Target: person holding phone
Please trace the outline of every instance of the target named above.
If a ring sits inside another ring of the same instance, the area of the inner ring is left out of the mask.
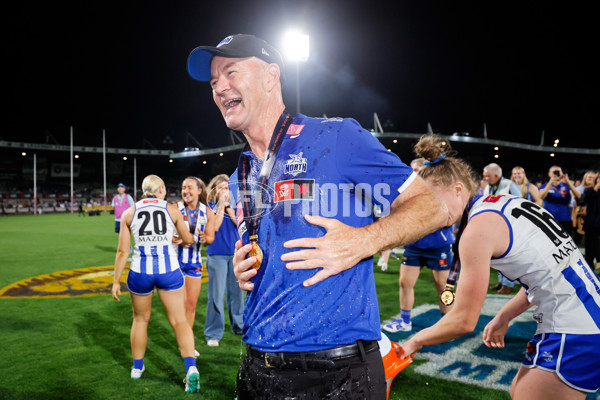
[[[578,200],[582,195],[576,188],[567,175],[562,170],[560,166],[552,165],[548,171],[549,181],[541,186],[539,192],[541,198],[544,202],[544,208],[550,212],[554,218],[558,221],[561,226],[569,235],[573,236],[573,229],[570,205],[572,197],[575,196]]]

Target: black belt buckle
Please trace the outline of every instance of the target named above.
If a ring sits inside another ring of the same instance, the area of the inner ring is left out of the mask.
[[[361,343],[361,347],[357,343],[350,345],[344,345],[323,351],[300,353],[273,353],[258,351],[249,346],[250,352],[257,358],[263,360],[267,368],[285,368],[305,370],[306,369],[330,369],[335,367],[335,361],[338,361],[360,355],[360,348],[363,347],[365,353],[370,353],[378,348],[376,341],[369,341]]]
[[[268,360],[269,353],[266,352],[263,354],[264,356],[265,365],[269,368],[275,368],[275,366],[270,364]]]

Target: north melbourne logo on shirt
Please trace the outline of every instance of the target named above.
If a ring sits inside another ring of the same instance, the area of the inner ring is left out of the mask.
[[[307,171],[307,158],[302,157],[303,155],[303,151],[298,154],[289,154],[290,159],[286,161],[284,174],[288,174],[294,176],[296,176]]]
[[[278,202],[288,200],[314,200],[314,179],[295,179],[293,180],[280,181],[275,183],[275,202]]]

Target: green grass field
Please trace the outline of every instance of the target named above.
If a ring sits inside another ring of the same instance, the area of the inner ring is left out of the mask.
[[[131,304],[128,294],[123,295],[120,303],[113,300],[107,286],[107,295],[64,298],[0,298],[0,335],[2,339],[0,363],[0,399],[174,399],[191,397],[183,391],[184,366],[178,352],[174,336],[158,298],[154,296],[153,313],[149,328],[149,339],[146,357],[146,371],[142,379],[133,382],[129,377],[131,362],[129,336],[131,320]],[[108,214],[92,217],[86,216],[49,214],[0,217],[0,241],[3,255],[0,270],[0,288],[25,279],[55,272],[88,267],[113,265],[117,241],[113,217]],[[234,399],[236,373],[245,348],[239,337],[232,334],[228,324],[220,348],[206,347],[203,332],[203,323],[205,316],[206,292],[204,288],[200,296],[195,329],[196,347],[201,354],[197,361],[201,377],[201,399]],[[445,398],[468,399],[509,399],[508,392],[416,374],[413,369],[422,361],[417,360],[398,375],[392,386],[391,399],[418,399]],[[382,322],[398,313],[398,283],[399,261],[391,258],[391,265],[386,273],[375,267]],[[416,304],[438,304],[430,273],[424,270],[415,289]],[[492,272],[492,282],[497,278]]]

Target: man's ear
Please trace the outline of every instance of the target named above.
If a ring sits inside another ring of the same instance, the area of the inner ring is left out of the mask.
[[[279,66],[275,63],[270,63],[266,68],[265,90],[269,92],[280,82],[280,70]]]

